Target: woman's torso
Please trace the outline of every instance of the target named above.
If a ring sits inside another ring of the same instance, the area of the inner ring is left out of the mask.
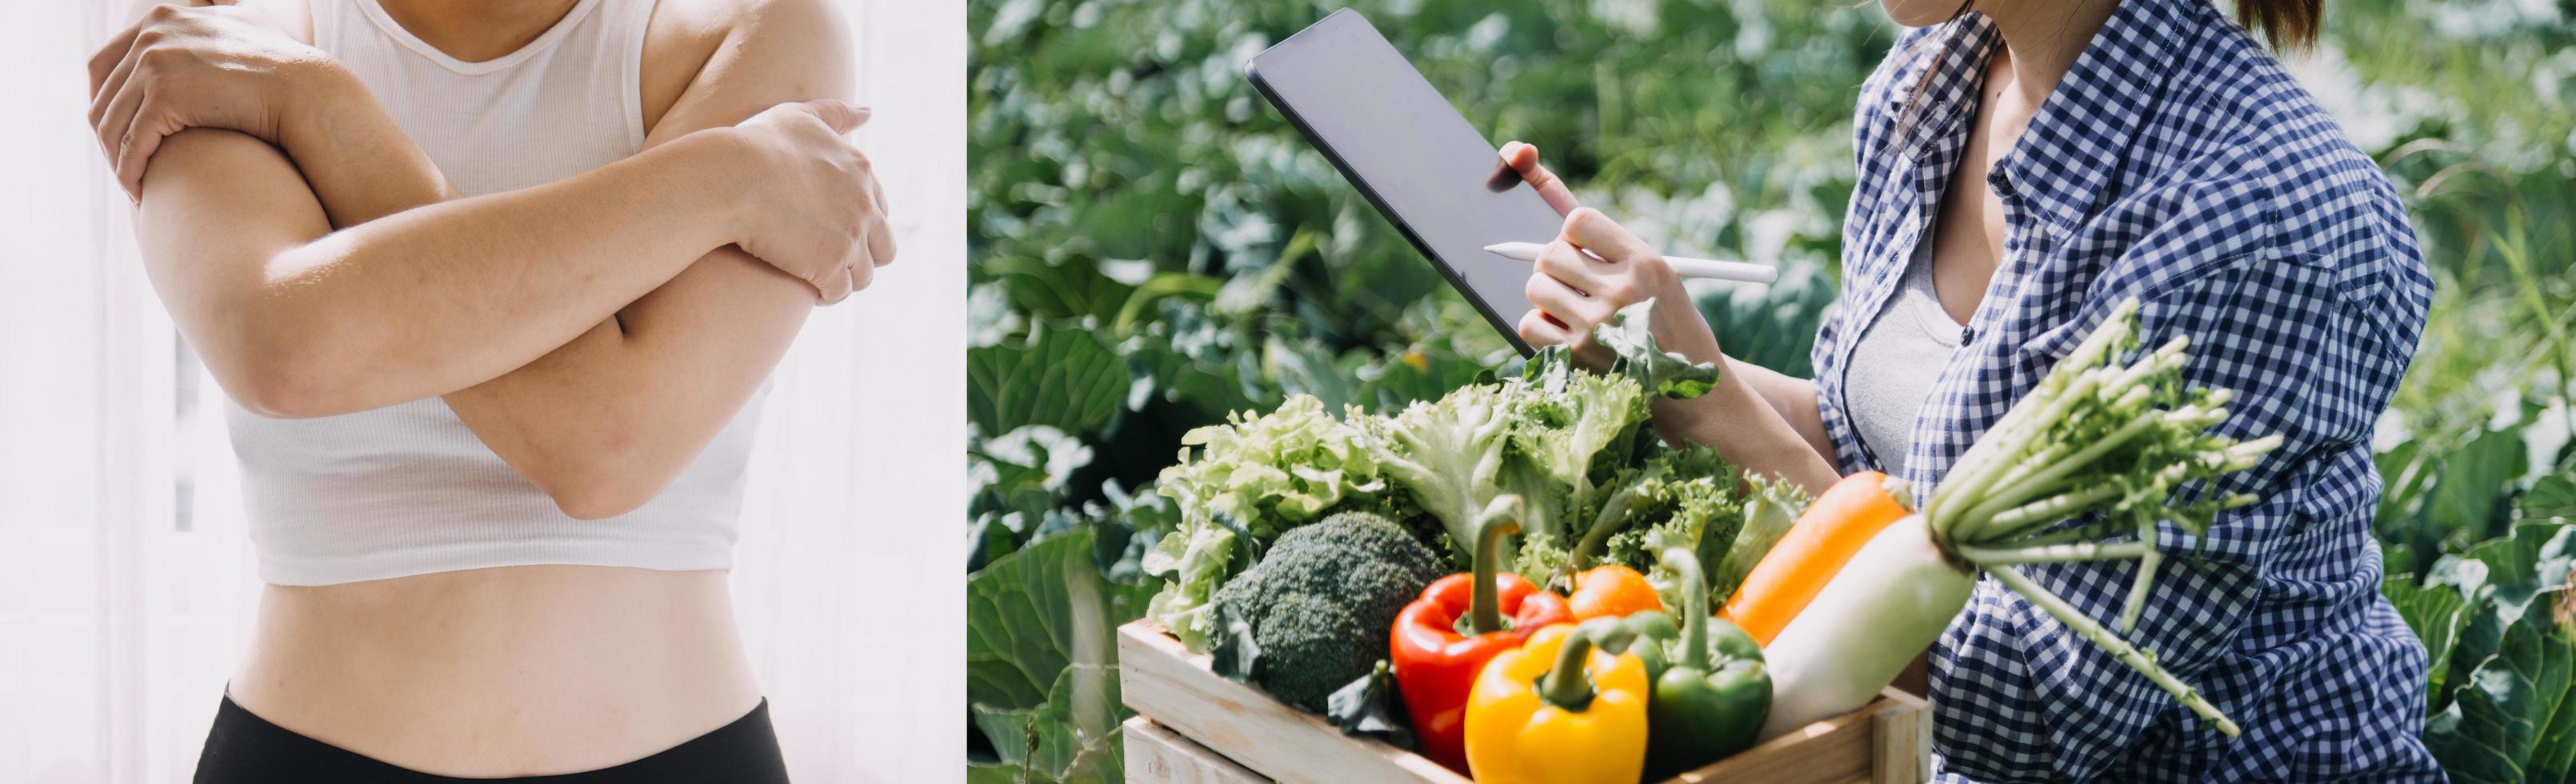
[[[232,414],[266,587],[252,649],[228,690],[246,709],[290,730],[403,767],[455,776],[538,775],[600,768],[648,755],[738,719],[760,699],[734,629],[726,583],[743,463],[761,400],[757,395],[671,488],[632,515],[574,522],[498,459],[437,397],[342,417],[284,422]],[[715,37],[693,25],[662,25],[654,0],[581,0],[534,41],[502,57],[467,64],[404,32],[373,0],[287,0],[280,10],[291,19],[310,11],[312,42],[349,66],[466,196],[523,188],[579,173],[635,153],[648,126],[688,82],[670,72],[704,62]]]
[[[2191,557],[2166,561],[2135,639],[2247,726],[2247,736],[2223,743],[2157,690],[1989,580],[1934,650],[1935,743],[1948,773],[1983,780],[2023,777],[2182,780],[2420,774],[2432,764],[2420,743],[2423,653],[2379,593],[2379,554],[2367,531],[2379,484],[2369,460],[2370,431],[2412,353],[2431,286],[2401,207],[2383,176],[2258,46],[2201,0],[2125,0],[1989,177],[2008,228],[1999,265],[1954,354],[1936,369],[1864,367],[1862,338],[1901,313],[1901,284],[1962,154],[1987,56],[2000,40],[1981,16],[1907,34],[1864,92],[1856,121],[1860,174],[1846,225],[1843,300],[1825,320],[1814,355],[1821,412],[1846,472],[1895,463],[1857,435],[1853,391],[1865,374],[1933,373],[1905,446],[1904,475],[1921,493],[2115,303],[2137,296],[2152,340],[2188,333],[2196,356],[2187,380],[2238,392],[2224,435],[2283,434],[2287,446],[2223,490],[2264,496],[2264,502],[2224,515],[2209,537],[2193,537],[2166,525],[2158,549]],[[2127,567],[2033,566],[2029,573],[2094,617],[2113,617],[2128,585]]]

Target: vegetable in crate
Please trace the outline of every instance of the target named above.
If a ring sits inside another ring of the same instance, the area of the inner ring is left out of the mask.
[[[1367,673],[1390,645],[1390,630],[1400,610],[1443,570],[1440,559],[1403,527],[1371,513],[1342,513],[1281,535],[1262,560],[1224,585],[1213,597],[1220,617],[1240,620],[1245,628],[1240,635],[1221,628],[1214,641],[1215,660],[1228,663],[1223,674],[1257,684],[1283,702],[1306,711],[1322,712],[1331,693]]]
[[[1823,589],[1827,580],[1881,530],[1912,513],[1904,484],[1879,472],[1862,472],[1842,479],[1811,503],[1793,526],[1745,578],[1740,588],[1719,613],[1765,646]]]
[[[1600,617],[1624,617],[1635,613],[1662,609],[1662,604],[1653,585],[1643,575],[1627,566],[1612,564],[1587,570],[1573,577],[1574,590],[1567,597],[1571,612],[1577,621]]]
[[[2235,736],[2239,728],[2198,693],[2111,630],[2030,579],[2017,567],[2022,564],[2133,559],[2141,562],[2118,625],[2133,630],[2162,556],[2153,543],[2158,523],[2170,522],[2194,534],[2202,534],[2219,511],[2255,502],[2251,495],[2209,497],[2198,489],[2176,498],[2176,490],[2248,468],[2281,441],[2276,435],[2239,443],[2202,432],[2227,418],[2225,390],[2184,390],[2179,379],[2188,341],[2180,336],[2124,365],[2119,359],[2136,347],[2136,299],[2121,304],[1961,456],[1921,510],[1879,530],[1847,558],[1837,559],[1831,548],[1777,548],[1755,571],[1777,573],[1820,576],[1823,584],[1765,646],[1776,690],[1764,737],[1859,708],[1875,697],[1912,658],[1929,647],[1964,606],[1979,569],[2170,693],[2224,735]],[[1842,480],[1861,496],[1877,491],[1877,479],[1864,475]],[[1749,580],[1743,600],[1761,602]],[[2134,541],[2104,541],[2133,532]]]
[[[1643,771],[1649,726],[1649,683],[1643,662],[1627,649],[1634,639],[1613,618],[1601,618],[1581,625],[1557,624],[1538,630],[1522,647],[1501,653],[1478,674],[1467,713],[1467,753],[1473,778],[1482,784],[1635,784]]]
[[[1598,329],[1601,342],[1616,349],[1616,358],[1607,375],[1578,369],[1565,349],[1553,346],[1527,362],[1520,377],[1459,388],[1435,402],[1417,402],[1395,415],[1360,420],[1380,471],[1412,502],[1443,524],[1453,546],[1464,552],[1472,548],[1477,515],[1496,498],[1509,494],[1522,498],[1524,533],[1561,544],[1588,530],[1573,524],[1588,519],[1635,476],[1636,463],[1663,448],[1645,427],[1656,395],[1687,399],[1707,392],[1720,372],[1714,364],[1695,365],[1656,348],[1645,326],[1652,300],[1627,308]]]
[[[1566,602],[1516,574],[1496,572],[1501,539],[1520,529],[1518,496],[1497,497],[1480,516],[1472,572],[1443,577],[1423,590],[1419,599],[1403,609],[1394,626],[1391,655],[1395,676],[1423,754],[1453,769],[1465,770],[1465,711],[1479,671],[1497,655],[1516,648],[1534,632],[1548,625],[1572,621]]]
[[[1386,486],[1359,430],[1326,413],[1317,399],[1299,394],[1266,415],[1235,414],[1227,424],[1194,429],[1184,436],[1180,463],[1164,469],[1157,482],[1158,492],[1176,501],[1183,518],[1178,529],[1163,536],[1143,561],[1146,572],[1166,577],[1163,590],[1152,598],[1147,613],[1195,651],[1205,651],[1213,626],[1209,602],[1221,583],[1254,560],[1252,553],[1284,532],[1380,493]]]
[[[1697,557],[1688,549],[1676,547],[1662,551],[1661,568],[1674,573],[1682,600],[1682,617],[1678,629],[1671,618],[1660,613],[1635,615],[1627,626],[1640,634],[1636,649],[1647,666],[1652,685],[1647,772],[1654,780],[1671,777],[1751,747],[1772,705],[1772,684],[1761,647],[1736,624],[1708,616],[1706,580]]]

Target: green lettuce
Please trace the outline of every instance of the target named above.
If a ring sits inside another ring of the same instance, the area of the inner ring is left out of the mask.
[[[1184,435],[1180,462],[1161,471],[1157,490],[1177,503],[1182,513],[1178,529],[1163,536],[1142,560],[1145,572],[1165,577],[1164,589],[1154,597],[1146,612],[1193,650],[1204,650],[1213,628],[1207,605],[1225,579],[1251,564],[1260,545],[1288,529],[1319,519],[1330,509],[1377,495],[1387,487],[1375,451],[1365,446],[1363,431],[1326,413],[1319,399],[1299,394],[1265,415],[1234,414],[1226,424],[1197,428]]]

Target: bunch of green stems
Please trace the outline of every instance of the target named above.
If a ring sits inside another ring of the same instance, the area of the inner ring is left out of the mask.
[[[2134,632],[2163,556],[2155,544],[2158,524],[2169,523],[2201,535],[2219,512],[2256,502],[2250,494],[2205,497],[2219,475],[2251,468],[2282,442],[2277,435],[2239,442],[2205,432],[2228,417],[2229,390],[2184,388],[2181,377],[2189,341],[2179,335],[2150,351],[2138,352],[2137,300],[2121,304],[1960,457],[1922,511],[1934,544],[1956,563],[1984,571],[2154,682],[2232,737],[2238,728],[2195,691],[2119,635]],[[2030,578],[2019,565],[2110,560],[2137,560],[2137,570],[2114,632]]]

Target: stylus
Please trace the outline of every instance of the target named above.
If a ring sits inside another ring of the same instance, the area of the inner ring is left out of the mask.
[[[1715,260],[1665,255],[1664,260],[1677,273],[1683,277],[1712,279],[1756,283],[1771,283],[1777,280],[1777,270],[1769,266],[1747,262]],[[1504,257],[1520,261],[1535,261],[1545,246],[1527,242],[1506,242],[1485,246],[1485,250]]]

